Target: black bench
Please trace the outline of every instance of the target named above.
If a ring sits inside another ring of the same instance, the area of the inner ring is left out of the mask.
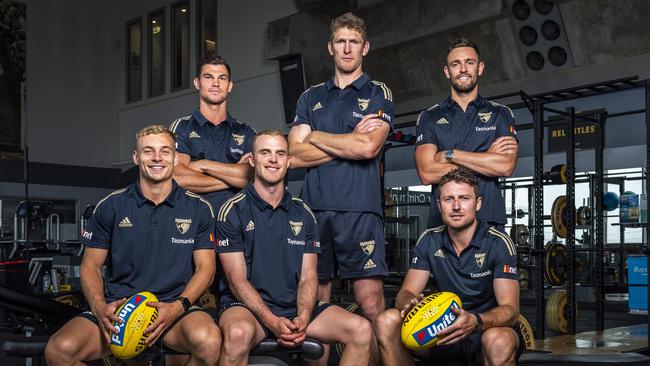
[[[260,364],[277,365],[302,365],[303,357],[312,360],[318,359],[322,356],[324,352],[322,344],[317,340],[307,337],[301,346],[293,348],[286,348],[279,345],[275,339],[265,339],[249,353],[251,356],[250,365]],[[8,357],[20,357],[24,358],[35,357],[43,357],[49,336],[34,336],[30,337],[17,335],[6,337],[0,348],[2,355]],[[153,356],[169,354],[181,354],[166,347],[157,347],[148,348],[142,355]]]

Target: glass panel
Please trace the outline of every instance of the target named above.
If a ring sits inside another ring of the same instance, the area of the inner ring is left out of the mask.
[[[142,23],[141,19],[138,19],[127,24],[127,49],[127,86],[126,103],[141,100],[142,96]]]
[[[187,88],[189,85],[189,56],[190,26],[190,11],[189,2],[183,2],[177,4],[172,7],[172,22],[173,26],[172,45],[172,90],[176,89]]]
[[[199,59],[207,54],[216,53],[217,51],[216,41],[217,29],[217,0],[198,0],[199,4],[199,20],[198,24],[199,34],[199,43],[198,47],[199,51]]]
[[[165,90],[165,31],[164,25],[165,17],[164,9],[150,14],[148,20],[149,44],[149,68],[148,72],[149,80],[149,96],[155,96],[164,94]]]

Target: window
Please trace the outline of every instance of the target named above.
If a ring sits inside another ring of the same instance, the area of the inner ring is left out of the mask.
[[[142,19],[140,17],[126,23],[126,47],[127,51],[126,84],[126,101],[127,103],[141,100],[142,96]]]
[[[148,50],[149,54],[148,63],[148,94],[150,97],[165,94],[165,9],[163,8],[148,14]]]
[[[209,54],[217,52],[216,38],[217,32],[216,14],[217,10],[217,0],[198,0],[199,7],[198,18],[199,46],[198,44],[199,59]]]
[[[188,0],[175,3],[171,6],[172,12],[172,25],[171,74],[172,91],[189,87],[190,73],[189,62],[190,22],[190,8]]]

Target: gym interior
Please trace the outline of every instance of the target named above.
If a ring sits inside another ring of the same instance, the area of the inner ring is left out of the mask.
[[[648,298],[648,163],[650,159],[650,65],[650,3],[643,0],[239,0],[56,1],[0,0],[0,59],[0,336],[2,365],[46,365],[42,352],[49,336],[85,306],[78,273],[84,250],[79,237],[98,200],[135,181],[138,172],[131,159],[136,130],[154,123],[167,125],[197,107],[193,81],[195,64],[205,53],[218,52],[231,64],[233,85],[228,111],[257,130],[276,129],[288,134],[299,95],[307,88],[331,77],[334,68],[327,50],[330,19],[350,11],[366,20],[370,50],[363,62],[364,71],[390,87],[395,105],[394,126],[381,152],[386,258],[390,274],[383,283],[387,304],[391,304],[408,269],[411,250],[427,226],[432,187],[421,183],[415,166],[416,122],[419,113],[448,97],[449,83],[442,70],[448,42],[464,36],[480,46],[486,70],[480,80],[480,95],[510,108],[515,117],[520,154],[513,175],[499,180],[508,220],[505,229],[517,246],[521,313],[527,348],[518,363],[567,365],[650,364]],[[288,350],[266,343],[251,358],[251,365],[299,365],[310,350]],[[357,311],[349,281],[334,279],[333,301],[353,312]],[[159,362],[166,350],[151,349],[132,361],[104,360],[109,365],[138,365]],[[303,169],[291,169],[287,181],[290,193],[299,196],[305,173]],[[329,364],[335,364],[341,347],[332,347]],[[216,306],[214,296],[200,299],[204,307]]]

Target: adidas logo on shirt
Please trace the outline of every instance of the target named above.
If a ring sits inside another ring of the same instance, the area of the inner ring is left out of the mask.
[[[449,121],[445,118],[443,117],[436,122],[438,124],[449,124]]]
[[[253,221],[249,221],[249,223],[247,225],[245,230],[246,232],[254,230],[254,225]]]
[[[189,134],[189,138],[199,138],[201,137],[197,132],[193,131]]]
[[[373,259],[369,259],[365,264],[364,266],[364,270],[366,270],[376,268],[376,264],[371,260]]]
[[[312,111],[315,111],[319,109],[323,108],[320,102],[319,102],[313,107]]]
[[[125,217],[125,218],[121,220],[118,226],[122,228],[131,227],[133,226],[128,217]]]
[[[443,251],[440,249],[438,249],[435,253],[434,251],[434,256],[438,257],[445,258]]]

